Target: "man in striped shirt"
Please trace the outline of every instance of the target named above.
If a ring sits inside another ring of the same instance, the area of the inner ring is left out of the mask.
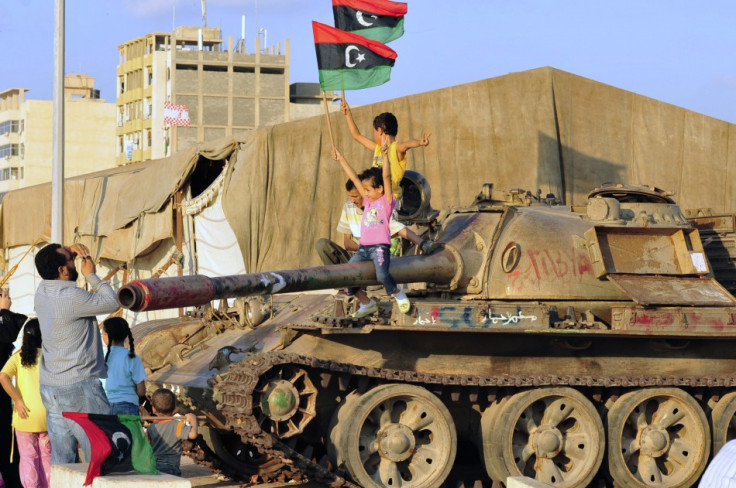
[[[731,440],[724,445],[709,464],[702,478],[699,486],[705,488],[736,488],[736,440]]]
[[[39,321],[43,340],[40,370],[41,396],[47,411],[47,425],[52,448],[52,464],[72,463],[78,461],[77,441],[83,447],[86,459],[91,459],[88,439],[79,425],[61,416],[64,411],[106,414],[112,413],[100,380],[107,376],[102,347],[102,341],[95,315],[114,313],[119,307],[115,293],[109,284],[95,275],[96,267],[85,245],[77,244],[66,247],[56,244],[49,244],[38,252],[35,258],[36,267],[42,279],[35,294],[35,308]],[[75,263],[75,257],[81,257],[81,271],[93,292],[77,287],[78,274]]]

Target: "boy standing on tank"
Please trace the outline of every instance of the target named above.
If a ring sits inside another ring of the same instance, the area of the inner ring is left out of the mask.
[[[383,163],[382,150],[382,137],[386,136],[389,144],[388,157],[391,167],[391,180],[394,199],[396,200],[396,209],[401,208],[402,190],[400,184],[406,169],[406,155],[409,150],[418,147],[426,147],[429,143],[430,133],[423,133],[422,139],[411,139],[404,141],[397,141],[398,122],[395,116],[389,112],[381,113],[374,118],[373,122],[374,140],[362,135],[354,121],[350,108],[343,97],[341,104],[341,110],[345,116],[352,138],[373,152],[372,166],[381,167]]]
[[[383,134],[381,148],[384,163],[382,169],[370,168],[358,176],[339,151],[333,147],[332,157],[341,164],[343,169],[353,182],[363,198],[364,211],[362,216],[360,246],[349,262],[373,261],[377,280],[383,284],[387,293],[395,298],[401,313],[408,313],[411,305],[405,294],[397,285],[389,271],[390,257],[390,219],[395,207],[395,201],[393,197],[391,171],[388,162],[389,138]],[[369,299],[364,290],[356,287],[349,289],[349,293],[356,296],[361,305],[353,316],[358,319],[378,311],[378,305],[373,299]]]

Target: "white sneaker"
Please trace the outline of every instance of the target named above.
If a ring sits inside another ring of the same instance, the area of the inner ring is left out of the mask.
[[[368,304],[360,304],[358,310],[353,314],[353,318],[362,318],[367,316],[378,311],[378,305],[372,298]]]
[[[407,297],[404,291],[399,287],[398,291],[393,294],[394,298],[395,298],[398,305],[400,311],[405,314],[409,313],[411,306],[411,302]]]

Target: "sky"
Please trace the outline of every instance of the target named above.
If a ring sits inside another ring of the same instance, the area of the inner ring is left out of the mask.
[[[378,87],[348,92],[347,97],[352,104],[365,104],[546,66],[550,66],[736,124],[736,0],[451,0],[409,0],[404,36],[389,44],[399,54],[389,82]],[[67,0],[66,5],[66,73],[86,73],[96,78],[96,86],[105,100],[114,101],[119,44],[152,32],[170,32],[173,26],[202,26],[201,0]],[[240,37],[242,14],[246,16],[246,52],[252,52],[258,29],[265,29],[268,46],[290,40],[290,82],[317,82],[318,78],[311,21],[334,24],[330,0],[207,0],[207,26],[221,28],[223,39]],[[52,99],[54,36],[54,0],[2,0],[0,11],[0,91],[10,88],[29,88],[28,99]]]

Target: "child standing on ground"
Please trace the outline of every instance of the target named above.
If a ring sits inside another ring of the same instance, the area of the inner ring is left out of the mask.
[[[406,155],[409,150],[418,147],[424,147],[428,146],[431,133],[423,133],[422,139],[411,139],[404,141],[397,141],[398,122],[394,114],[387,112],[381,113],[373,119],[374,140],[362,135],[354,121],[350,108],[344,97],[341,103],[341,110],[345,116],[352,138],[373,152],[372,167],[382,167],[384,159],[382,153],[382,138],[386,135],[388,143],[387,156],[391,166],[391,178],[393,195],[396,202],[396,208],[401,208],[402,190],[400,184],[406,169]]]
[[[194,440],[198,437],[197,417],[192,413],[187,413],[183,418],[155,420],[148,428],[147,433],[155,456],[158,472],[181,476],[180,466],[182,451],[182,439]],[[151,401],[153,413],[158,416],[171,417],[177,412],[176,397],[169,389],[159,388],[152,394]]]
[[[41,334],[38,320],[33,318],[27,320],[23,330],[22,348],[8,360],[0,373],[0,382],[4,390],[12,399],[14,403],[13,423],[20,457],[19,473],[22,485],[26,488],[49,487],[50,472],[51,446],[47,430],[46,413],[40,394],[40,360]],[[12,382],[13,377],[16,381],[16,387]]]
[[[139,404],[139,397],[144,397],[146,391],[144,382],[147,376],[141,360],[135,353],[132,333],[126,320],[120,317],[110,317],[102,323],[102,332],[103,340],[108,349],[105,359],[108,375],[105,385],[105,390],[114,415],[122,414],[133,415],[140,415]],[[124,347],[126,337],[129,342],[129,351]]]
[[[339,162],[358,190],[363,198],[364,211],[362,216],[360,246],[349,262],[373,261],[375,267],[377,280],[383,284],[387,292],[395,298],[402,313],[408,313],[411,305],[404,292],[398,286],[389,272],[391,234],[389,224],[395,205],[392,188],[391,167],[388,163],[389,137],[383,134],[381,148],[384,161],[382,169],[370,168],[358,176],[340,152],[333,148],[332,158]],[[373,299],[369,299],[365,291],[355,287],[348,290],[349,294],[356,296],[361,304],[353,316],[357,319],[378,311],[378,305]]]

